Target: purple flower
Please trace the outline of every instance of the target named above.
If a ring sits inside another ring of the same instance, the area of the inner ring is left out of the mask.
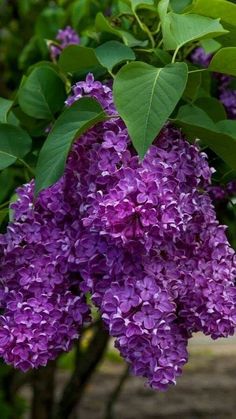
[[[55,45],[51,44],[50,46],[50,50],[51,58],[55,60],[60,54],[63,49],[70,45],[76,45],[80,43],[80,39],[78,35],[75,31],[74,29],[69,26],[65,27],[67,28],[61,29],[59,30],[57,34],[56,39],[58,41],[58,45]]]
[[[75,143],[69,155],[64,176],[55,185],[41,192],[35,203],[33,195],[34,182],[19,188],[17,202],[13,204],[14,220],[9,224],[6,234],[0,237],[1,263],[1,310],[0,355],[9,363],[23,370],[45,364],[63,351],[68,350],[88,316],[89,311],[84,294],[89,292],[121,354],[129,363],[134,374],[145,376],[151,388],[163,390],[175,382],[188,358],[187,344],[193,333],[200,331],[215,338],[233,334],[236,323],[236,290],[234,284],[236,273],[236,257],[227,240],[224,227],[219,225],[208,191],[211,186],[212,169],[208,165],[207,156],[195,145],[189,144],[179,130],[167,125],[156,139],[143,160],[139,159],[132,147],[126,127],[120,118],[115,117],[92,128]],[[91,96],[98,100],[110,115],[116,114],[111,87],[96,81],[90,73],[86,79],[72,87],[72,93],[67,102],[67,106],[84,96]]]

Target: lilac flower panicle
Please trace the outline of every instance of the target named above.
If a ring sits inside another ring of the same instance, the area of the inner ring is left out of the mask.
[[[83,294],[90,292],[107,328],[122,356],[127,360],[134,374],[144,376],[151,388],[163,390],[175,382],[188,358],[187,344],[193,333],[200,331],[213,338],[226,337],[234,333],[236,318],[234,281],[236,272],[235,254],[227,240],[224,226],[220,226],[208,191],[213,170],[209,167],[206,154],[200,152],[197,146],[189,144],[179,130],[167,125],[162,131],[142,161],[136,155],[124,124],[120,118],[115,117],[93,127],[75,143],[69,155],[64,176],[53,186],[41,193],[33,206],[33,182],[20,188],[18,192],[19,199],[13,206],[15,217],[1,239],[1,301],[2,307],[0,344],[1,354],[7,362],[24,370],[42,365],[62,351],[68,349],[89,313]],[[111,86],[97,82],[90,73],[85,80],[75,84],[66,103],[68,107],[81,97],[90,96],[98,100],[111,116],[115,113]]]
[[[50,50],[51,58],[54,59],[58,58],[58,57],[63,49],[70,45],[76,45],[80,43],[80,39],[78,35],[74,29],[69,26],[68,26],[63,29],[59,30],[56,37],[56,41],[58,41],[58,46],[56,45],[50,45]]]

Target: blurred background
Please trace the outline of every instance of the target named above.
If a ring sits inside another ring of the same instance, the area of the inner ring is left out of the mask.
[[[37,371],[23,374],[1,363],[0,368],[0,419],[61,419],[71,418],[90,419],[147,419],[151,418],[180,419],[236,419],[236,338],[214,341],[197,334],[191,341],[189,350],[190,354],[189,363],[185,366],[183,375],[178,381],[178,385],[165,393],[158,393],[145,388],[143,379],[129,376],[127,367],[113,346],[96,315],[94,324],[83,331],[81,338],[70,353],[61,355],[58,360]],[[46,40],[53,40],[60,28],[70,25],[78,32],[84,45],[96,43],[96,34],[94,28],[94,18],[99,10],[108,15],[111,10],[116,11],[120,1],[98,0],[53,1],[35,0],[0,0],[0,98],[12,99],[24,73],[36,62],[50,59]],[[28,181],[32,175],[18,163],[0,172],[0,224],[1,232],[5,231],[9,215],[9,203],[17,186]],[[236,248],[235,197],[230,200],[222,199],[216,203],[219,219],[229,227],[228,233],[231,244]],[[34,141],[42,142],[40,131],[34,119],[27,117],[26,123],[35,135]],[[216,160],[217,176],[225,171]]]

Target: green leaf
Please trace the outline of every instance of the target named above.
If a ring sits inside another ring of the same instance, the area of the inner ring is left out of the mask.
[[[192,0],[170,0],[170,4],[173,11],[177,13],[179,13],[183,11],[190,3],[191,5]]]
[[[134,12],[139,8],[144,8],[154,10],[152,9],[157,10],[154,7],[154,1],[152,0],[130,0],[131,7],[133,12]]]
[[[132,49],[121,43],[117,41],[109,41],[105,43],[96,48],[95,53],[101,65],[108,69],[110,71],[118,64],[119,64],[125,61],[135,60],[135,55]]]
[[[197,96],[200,86],[201,86],[202,78],[201,72],[200,71],[198,72],[189,73],[188,80],[183,96],[186,100],[194,101]]]
[[[222,21],[232,25],[236,27],[236,5],[229,1],[225,0],[209,0],[211,1],[203,0],[194,0],[192,4],[189,9],[193,13],[197,13],[197,14],[213,18],[218,18],[220,17]]]
[[[236,139],[236,120],[230,120],[226,119],[217,122],[217,127],[219,127],[221,131],[225,132],[231,136]]]
[[[153,52],[154,52],[155,57],[154,58],[155,65],[157,66],[162,65],[160,66],[166,65],[170,63],[171,63],[172,57],[168,52],[160,48],[155,48]]]
[[[82,98],[64,111],[59,117],[55,123],[44,144],[40,152],[36,170],[36,194],[53,184],[63,175],[67,157],[74,140],[95,124],[106,119],[106,115],[100,105],[94,99],[88,98]]]
[[[213,39],[203,39],[200,44],[207,54],[211,54],[215,52],[219,49],[221,48],[221,44],[217,41]]]
[[[114,82],[114,98],[117,109],[126,124],[134,146],[141,157],[143,157],[151,144],[171,114],[182,95],[187,82],[188,72],[187,65],[183,63],[170,64],[163,68],[157,68],[142,62],[136,62],[125,65],[118,73]]]
[[[223,48],[218,51],[213,57],[208,68],[208,70],[210,70],[216,72],[227,74],[234,76],[236,76],[236,47],[226,47],[228,48]]]
[[[227,117],[226,112],[224,107],[220,101],[213,97],[202,97],[197,99],[194,103],[194,105],[205,111],[210,118],[215,122],[222,121],[220,120],[225,120]]]
[[[195,40],[198,40],[206,38],[213,38],[217,36],[221,35],[227,32],[220,23],[218,19],[211,19],[207,17],[201,16],[194,14],[185,14],[183,15],[170,12],[166,16],[165,20],[162,24],[164,45],[167,50],[172,50],[181,48],[184,45]]]
[[[233,138],[221,124],[223,122],[215,124],[209,116],[201,109],[195,106],[190,105],[186,105],[181,107],[177,116],[172,122],[184,131],[188,139],[194,142],[197,138],[201,140],[221,158],[234,170],[236,170],[236,138]]]
[[[4,123],[8,121],[7,120],[8,114],[13,104],[13,101],[3,98],[0,97],[0,122]]]
[[[148,41],[141,41],[137,39],[130,33],[122,29],[117,28],[113,26],[112,25],[105,17],[102,13],[98,13],[96,17],[95,24],[97,31],[110,33],[122,39],[125,45],[130,46],[128,47],[141,46],[146,46],[148,43]]]
[[[53,119],[53,115],[60,110],[63,106],[66,95],[64,84],[56,72],[47,66],[43,67],[35,68],[26,79],[22,85],[18,93],[18,99],[20,106],[25,113],[30,116],[39,119]]]
[[[30,151],[32,142],[30,137],[27,132],[20,128],[6,123],[0,123],[0,170],[1,170],[13,164],[18,158],[22,158]]]
[[[73,73],[89,68],[100,66],[100,63],[97,58],[94,49],[77,45],[70,45],[61,52],[58,63],[61,69],[65,72]]]

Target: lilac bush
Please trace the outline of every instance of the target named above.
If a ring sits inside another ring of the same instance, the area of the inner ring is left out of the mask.
[[[201,331],[214,339],[233,335],[236,323],[235,289],[236,257],[226,238],[226,227],[219,224],[208,190],[213,170],[209,166],[206,155],[199,150],[198,145],[190,145],[179,130],[167,124],[141,161],[133,148],[126,128],[122,120],[116,116],[111,86],[97,81],[89,74],[86,80],[75,84],[66,103],[68,107],[82,97],[89,96],[98,100],[111,117],[108,121],[98,124],[76,141],[70,153],[64,175],[55,185],[41,192],[35,202],[33,197],[34,181],[17,190],[18,199],[12,206],[14,218],[1,238],[1,306],[0,353],[7,362],[23,370],[42,365],[70,347],[73,340],[77,338],[82,324],[89,320],[89,308],[85,301],[85,293],[91,293],[94,304],[98,307],[107,328],[121,354],[130,365],[134,374],[144,376],[151,388],[163,390],[175,382],[188,358],[187,344],[193,333]]]

